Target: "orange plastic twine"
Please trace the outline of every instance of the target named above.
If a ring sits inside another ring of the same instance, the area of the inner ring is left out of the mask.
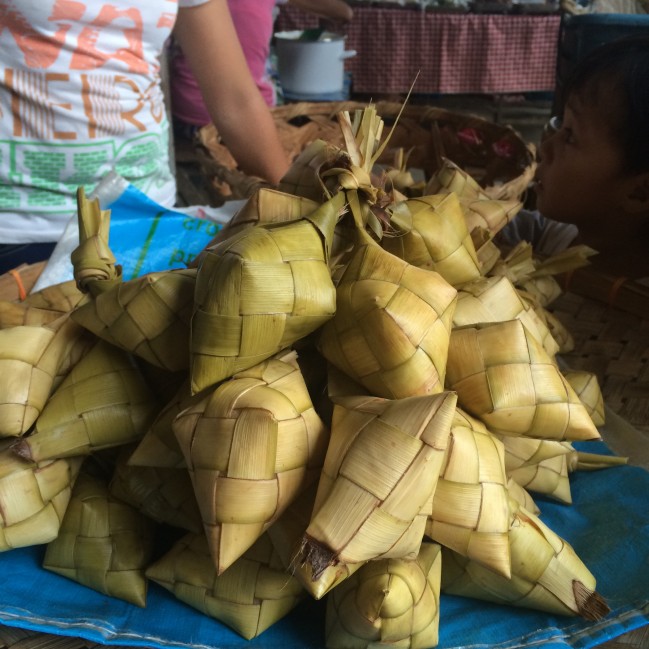
[[[7,272],[13,277],[16,282],[18,290],[18,294],[20,301],[24,300],[27,296],[27,292],[22,281],[20,273],[17,270],[13,269]]]

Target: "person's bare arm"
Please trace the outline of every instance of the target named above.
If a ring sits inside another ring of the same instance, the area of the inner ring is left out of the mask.
[[[288,160],[280,141],[273,118],[251,75],[232,22],[226,0],[211,0],[207,3],[194,7],[179,8],[174,36],[182,49],[199,85],[212,120],[228,148],[244,172],[264,179],[276,185],[288,168]]]

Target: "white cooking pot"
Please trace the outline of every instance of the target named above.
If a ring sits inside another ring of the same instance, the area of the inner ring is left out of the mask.
[[[296,95],[316,95],[342,92],[344,85],[344,60],[357,55],[355,50],[345,50],[345,36],[329,32],[317,33],[315,39],[309,38],[308,31],[295,30],[275,33],[275,48],[277,59],[277,70],[281,86],[286,93]]]

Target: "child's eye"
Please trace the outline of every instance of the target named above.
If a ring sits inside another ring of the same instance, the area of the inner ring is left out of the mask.
[[[548,122],[546,127],[547,131],[550,135],[559,135],[562,141],[568,144],[574,143],[574,137],[572,129],[563,123],[563,118],[559,116],[552,116]]]

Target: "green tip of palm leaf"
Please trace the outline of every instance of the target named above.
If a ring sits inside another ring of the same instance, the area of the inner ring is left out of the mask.
[[[104,594],[144,607],[146,603],[147,584],[145,572],[153,554],[155,524],[131,506],[111,496],[105,483],[83,472],[77,480],[57,538],[48,544],[43,561],[44,568]]]

